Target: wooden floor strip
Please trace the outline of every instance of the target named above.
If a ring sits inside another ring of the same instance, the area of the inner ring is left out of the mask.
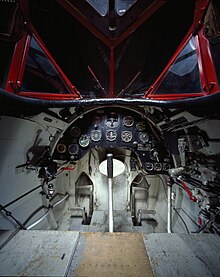
[[[149,260],[147,254],[142,235],[134,233],[81,233],[81,235],[73,260],[71,267],[72,276],[82,277],[93,276],[99,277],[122,276],[148,277],[153,275]]]

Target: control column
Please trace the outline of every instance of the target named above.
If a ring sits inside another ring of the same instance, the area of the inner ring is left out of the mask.
[[[108,186],[108,197],[109,221],[109,232],[112,233],[113,233],[113,154],[107,154],[107,168]]]

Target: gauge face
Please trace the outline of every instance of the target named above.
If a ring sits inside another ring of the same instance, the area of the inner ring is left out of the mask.
[[[84,148],[88,146],[90,142],[90,138],[86,135],[84,135],[80,137],[79,142],[80,146]]]
[[[111,141],[112,141],[116,140],[117,136],[117,134],[115,130],[108,130],[106,133],[106,140]]]
[[[146,128],[145,122],[143,121],[141,121],[137,123],[136,126],[137,130],[140,131],[144,131]]]
[[[171,168],[170,164],[166,163],[164,163],[163,168],[163,170],[167,171],[168,170]]]
[[[74,155],[78,153],[79,149],[79,148],[78,144],[71,144],[70,146],[69,144],[68,150],[71,155]]]
[[[107,127],[111,128],[115,128],[119,126],[119,123],[118,114],[114,112],[112,112],[108,114],[107,115],[105,123]]]
[[[79,137],[81,134],[81,130],[78,126],[74,126],[70,129],[72,130],[70,131],[72,136],[75,137]]]
[[[121,137],[122,141],[126,142],[130,142],[132,139],[132,133],[129,131],[123,131],[121,135]]]
[[[145,144],[146,143],[149,141],[149,135],[145,132],[141,132],[139,135],[139,140],[140,138],[141,142]]]
[[[96,142],[101,140],[102,135],[101,130],[93,130],[91,133],[91,139]]]
[[[153,163],[147,162],[149,163],[146,163],[145,167],[146,165],[146,170],[148,171],[152,171],[154,167]]]
[[[131,116],[126,116],[123,118],[123,122],[124,126],[129,127],[133,126],[134,124],[134,118]]]
[[[57,148],[57,152],[61,154],[65,153],[66,151],[66,145],[62,143],[59,143],[56,148]]]
[[[163,167],[161,163],[155,163],[154,166],[154,170],[157,171],[161,171]]]

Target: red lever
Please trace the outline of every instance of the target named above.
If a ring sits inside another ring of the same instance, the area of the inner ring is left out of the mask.
[[[186,191],[191,201],[196,202],[197,200],[195,196],[193,196],[192,192],[190,190],[186,185],[184,181],[180,179],[177,180],[179,180]]]

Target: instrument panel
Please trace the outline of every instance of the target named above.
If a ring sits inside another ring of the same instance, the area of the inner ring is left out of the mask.
[[[169,157],[164,147],[155,136],[155,135],[152,131],[152,126],[149,125],[148,121],[142,118],[140,114],[126,109],[116,108],[109,108],[96,110],[83,115],[77,120],[73,122],[60,139],[53,154],[53,158],[57,160],[67,160],[76,161],[83,157],[89,149],[96,147],[111,148],[124,148],[132,150],[140,159],[143,167],[147,172],[156,173],[167,171],[171,167]]]

